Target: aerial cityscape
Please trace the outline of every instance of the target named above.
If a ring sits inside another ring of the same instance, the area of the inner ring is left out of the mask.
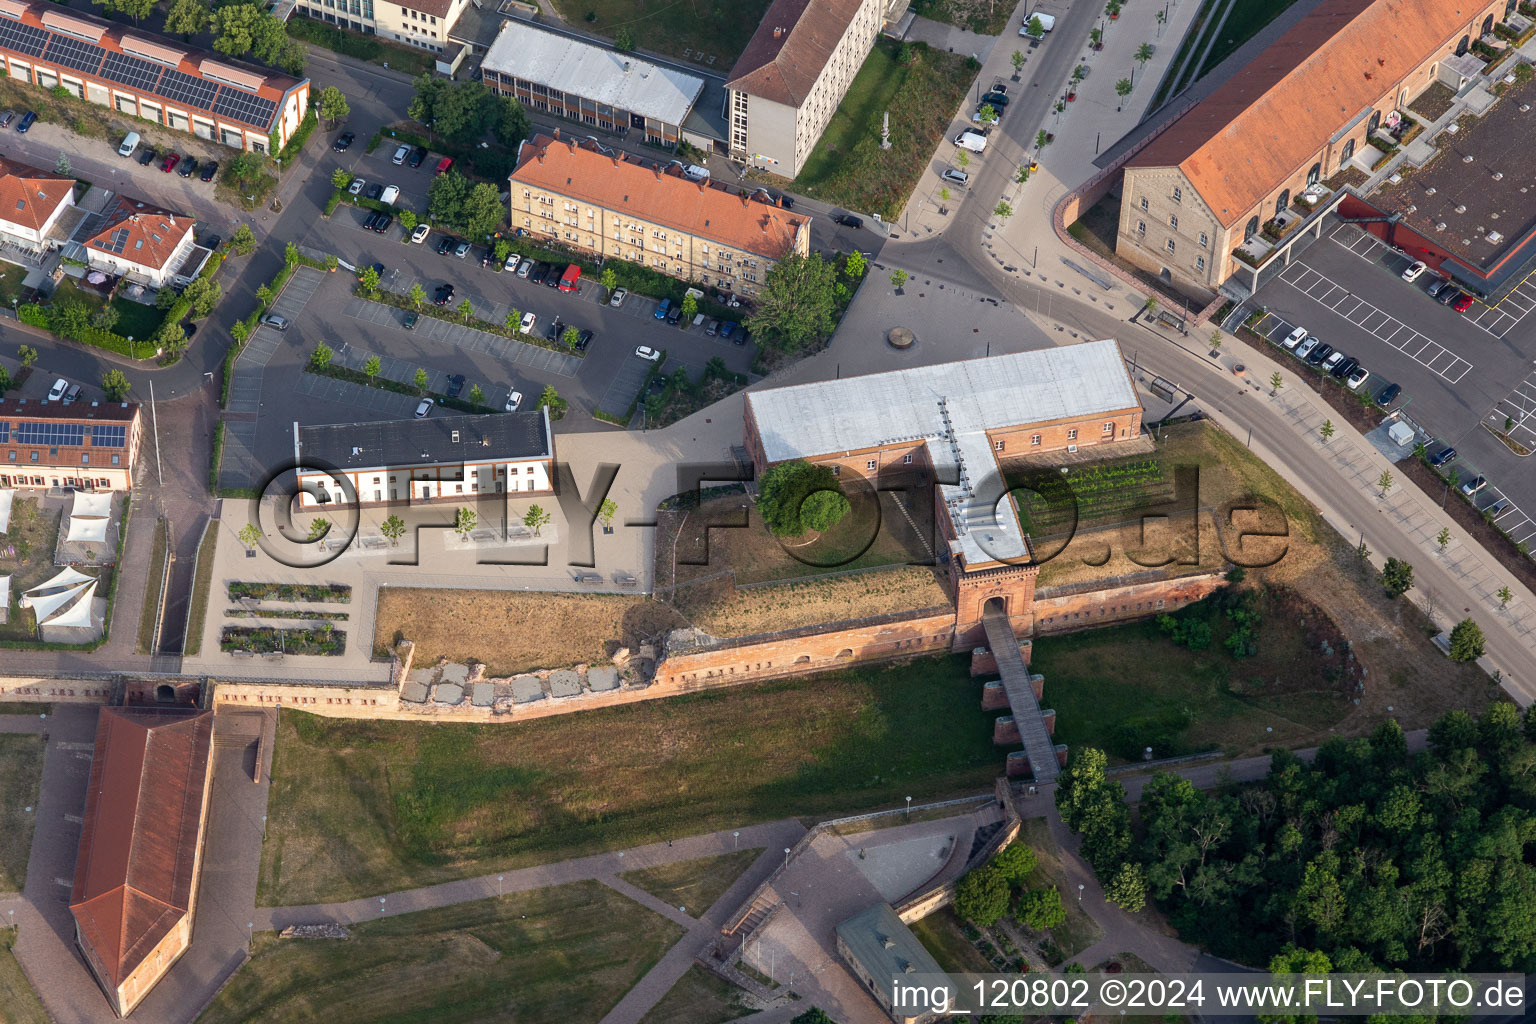
[[[912,1024],[1524,1021],[1536,954],[1536,481],[1536,191],[1536,3],[1436,0],[615,0],[0,0],[0,1024],[442,1024]]]

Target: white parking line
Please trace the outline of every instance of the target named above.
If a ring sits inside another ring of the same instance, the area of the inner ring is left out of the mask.
[[[1400,350],[1450,383],[1456,383],[1473,368],[1472,364],[1366,301],[1355,296],[1309,266],[1303,261],[1297,260],[1280,275],[1280,280],[1344,317],[1391,346]]]

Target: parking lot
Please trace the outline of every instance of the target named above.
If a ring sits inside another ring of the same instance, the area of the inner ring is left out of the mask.
[[[1352,225],[1336,224],[1295,256],[1289,266],[1255,296],[1254,303],[1265,311],[1258,330],[1277,345],[1296,326],[1356,358],[1372,372],[1359,391],[1375,394],[1388,383],[1398,383],[1402,392],[1390,406],[1428,434],[1430,454],[1452,445],[1459,455],[1450,465],[1462,483],[1484,475],[1490,483],[1474,499],[1478,509],[1495,508],[1494,520],[1518,542],[1536,538],[1536,478],[1527,462],[1492,434],[1510,420],[1509,436],[1528,450],[1536,450],[1536,317],[1526,319],[1525,290],[1536,286],[1524,283],[1495,308],[1474,303],[1464,316],[1429,297],[1430,272],[1412,283],[1401,279],[1412,260]]]

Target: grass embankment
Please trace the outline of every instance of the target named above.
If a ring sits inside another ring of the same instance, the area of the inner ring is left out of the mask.
[[[146,576],[145,594],[138,631],[137,654],[150,654],[155,652],[157,639],[154,632],[162,586],[164,582],[164,568],[167,538],[165,518],[160,516],[156,524],[153,546]]]
[[[50,1019],[44,1010],[39,999],[15,958],[11,950],[16,934],[16,929],[0,926],[0,1024],[51,1024]]]
[[[208,604],[211,599],[211,585],[218,538],[221,527],[218,523],[211,523],[199,545],[193,593],[189,607],[184,652],[188,657],[200,652]]]
[[[284,710],[279,727],[260,898],[264,904],[299,904],[346,899],[767,820],[897,803],[907,794],[922,802],[988,787],[1001,764],[965,658],[945,656],[582,712],[508,726],[336,721]]]
[[[627,32],[636,49],[655,51],[722,74],[735,63],[767,11],[770,0],[747,0],[739,4],[711,4],[677,3],[647,4],[639,0],[554,0],[554,5],[566,22],[614,39],[622,31]]]
[[[367,922],[353,926],[349,940],[283,940],[259,936],[257,953],[198,1019],[199,1024],[282,1024],[341,1018],[349,1024],[504,1020],[527,1024],[573,1024],[598,1021],[682,935],[681,927],[596,882],[586,881]]]
[[[724,1024],[760,1012],[746,1007],[744,992],[695,962],[668,993],[641,1019],[640,1024]]]
[[[41,735],[0,733],[0,893],[19,892],[24,888],[39,797],[44,755],[44,744]]]
[[[698,917],[712,906],[737,878],[762,852],[761,848],[734,851],[712,857],[663,865],[623,873],[619,877],[656,897],[669,905],[689,908],[686,912]]]

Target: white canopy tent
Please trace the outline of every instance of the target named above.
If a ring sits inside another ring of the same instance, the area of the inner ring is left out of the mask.
[[[0,489],[0,534],[8,532],[15,490],[11,489]]]
[[[68,606],[87,587],[83,586],[73,586],[43,595],[37,595],[32,592],[27,593],[27,604],[34,612],[38,626],[47,625],[53,617]]]
[[[66,542],[73,543],[105,543],[107,529],[110,521],[107,517],[71,515]]]
[[[77,597],[73,604],[66,608],[56,609],[52,615],[47,617],[39,615],[38,620],[39,625],[80,627],[87,628],[93,626],[93,599],[97,581],[93,581],[87,585],[73,589],[68,595]]]
[[[56,588],[67,587],[87,582],[93,582],[94,578],[77,571],[72,567],[66,566],[63,570],[50,580],[31,588],[25,593],[29,596],[53,590]]]
[[[110,517],[112,496],[111,492],[88,492],[76,490],[73,494],[73,505],[70,515],[74,517]]]

